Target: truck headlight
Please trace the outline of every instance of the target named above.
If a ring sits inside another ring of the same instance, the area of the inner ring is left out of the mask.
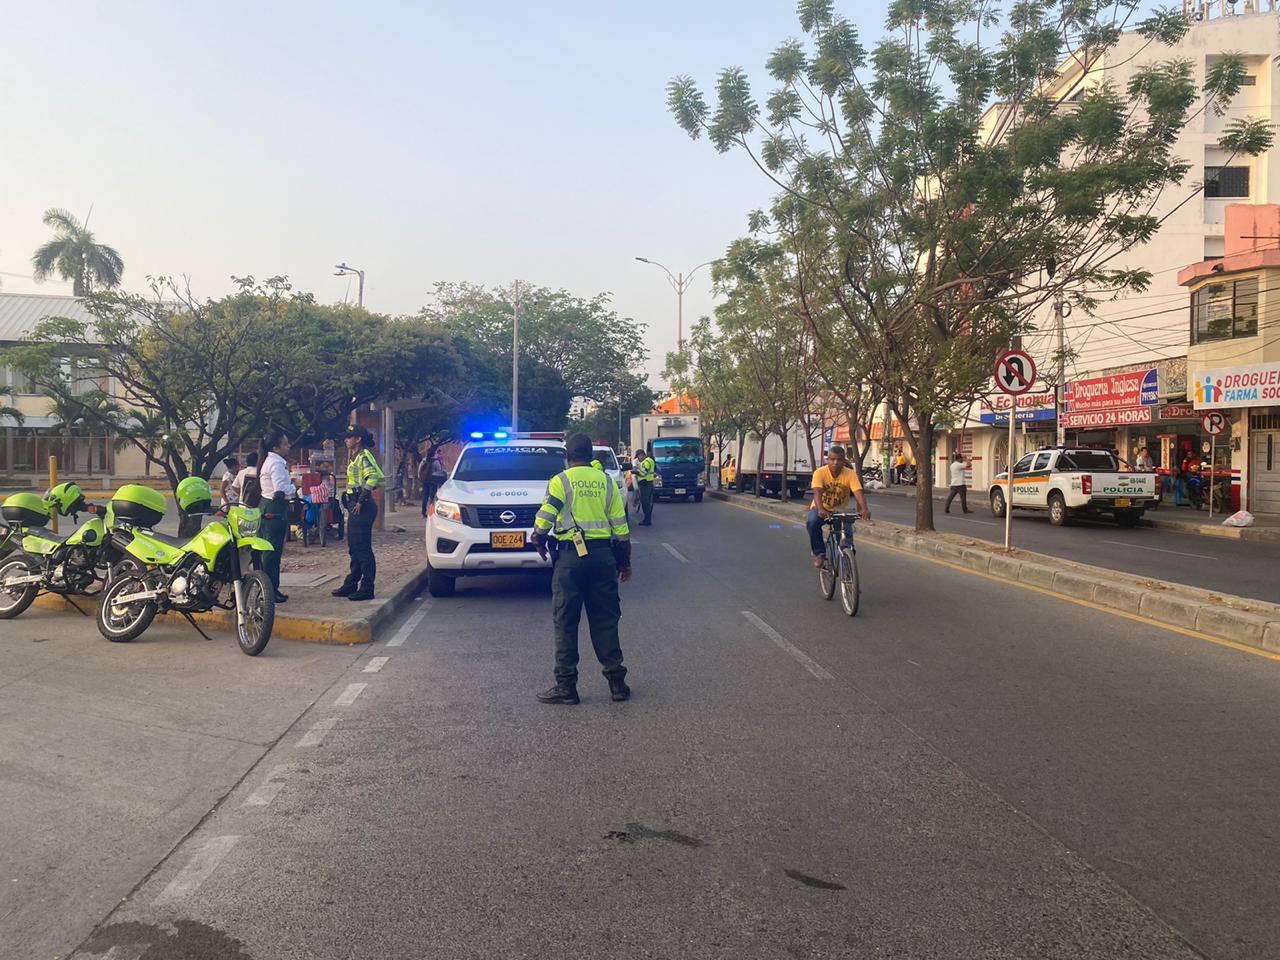
[[[462,513],[459,505],[449,501],[437,500],[434,505],[436,515],[442,518],[455,522],[462,522]]]

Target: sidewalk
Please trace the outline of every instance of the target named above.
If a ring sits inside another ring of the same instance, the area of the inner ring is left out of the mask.
[[[1165,502],[1158,509],[1145,511],[1142,525],[1173,530],[1178,532],[1197,535],[1264,542],[1280,542],[1280,516],[1255,517],[1254,523],[1250,527],[1239,528],[1222,526],[1221,520],[1226,518],[1216,515],[1211,522],[1208,517],[1207,508],[1197,511],[1184,507],[1173,506],[1171,502]],[[917,488],[909,485],[895,485],[867,492],[914,499]],[[934,501],[945,501],[950,489],[934,487],[933,495]],[[970,494],[976,502],[975,490],[970,487]]]

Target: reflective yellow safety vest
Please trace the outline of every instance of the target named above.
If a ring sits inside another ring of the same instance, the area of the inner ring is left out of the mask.
[[[372,490],[383,485],[385,478],[384,474],[371,450],[364,448],[349,462],[347,470],[348,492],[353,493],[363,490]]]
[[[552,532],[558,540],[570,540],[575,527],[582,531],[584,539],[608,539],[629,540],[629,531],[622,494],[609,476],[590,466],[576,466],[556,475],[549,483],[547,495],[535,518],[535,528],[542,533]]]
[[[636,477],[639,482],[654,482],[656,474],[656,465],[653,457],[645,457],[639,464],[636,470]]]

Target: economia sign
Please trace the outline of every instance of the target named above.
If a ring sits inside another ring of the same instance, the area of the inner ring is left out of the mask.
[[[1143,370],[1069,382],[1064,387],[1064,406],[1067,411],[1078,413],[1097,411],[1113,411],[1159,404],[1158,372],[1154,367]],[[1145,421],[1131,422],[1151,422],[1149,418]]]
[[[1194,408],[1198,410],[1206,409],[1280,405],[1280,363],[1268,363],[1198,371],[1191,380],[1193,391]]]

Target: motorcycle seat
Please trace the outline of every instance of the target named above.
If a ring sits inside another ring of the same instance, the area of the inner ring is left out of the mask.
[[[180,538],[152,531],[146,531],[144,535],[150,538],[172,547],[181,549],[189,542],[189,538]]]
[[[26,529],[26,535],[34,536],[59,543],[64,543],[67,539],[69,535],[60,534],[46,528],[40,527]]]

